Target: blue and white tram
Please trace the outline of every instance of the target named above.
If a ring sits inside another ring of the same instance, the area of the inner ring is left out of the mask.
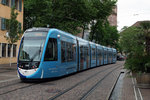
[[[103,47],[104,53],[103,62],[104,60],[104,65],[107,64],[108,64],[108,48],[104,46]]]
[[[90,64],[90,58],[91,60],[90,55],[90,47],[89,42],[80,38],[77,38],[78,43],[78,47],[79,51],[78,49],[79,54],[78,57],[79,55],[78,61],[79,59],[78,63],[79,63],[78,67],[78,71],[81,71],[87,69],[91,67]]]
[[[112,51],[113,49],[113,59],[112,63],[116,63],[117,59],[117,50],[113,48]]]
[[[91,57],[91,67],[96,67],[96,44],[92,42],[88,42],[90,43],[90,47],[91,55],[90,53]]]
[[[103,65],[103,60],[104,54],[103,47],[101,45],[97,44],[96,45],[97,48],[96,51],[97,49],[96,53],[97,55],[96,56],[97,62],[97,66]]]
[[[19,78],[23,80],[26,79],[43,79],[57,77],[63,76],[69,74],[87,69],[105,64],[109,64],[106,58],[108,49],[107,47],[103,47],[94,43],[87,41],[72,35],[72,34],[67,33],[57,29],[41,28],[33,28],[26,30],[21,40],[18,56],[17,66]],[[116,53],[116,49],[113,49],[113,63],[117,62],[116,61],[115,59]]]
[[[112,48],[108,48],[108,64],[111,64],[112,62],[112,52],[113,54]]]

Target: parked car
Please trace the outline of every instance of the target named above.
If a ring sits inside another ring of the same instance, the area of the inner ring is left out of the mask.
[[[117,55],[117,60],[121,61],[125,60],[125,57],[122,55]]]

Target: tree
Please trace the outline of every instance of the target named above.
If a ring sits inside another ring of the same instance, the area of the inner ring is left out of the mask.
[[[15,14],[15,10],[14,6],[11,10],[11,14],[10,19],[8,19],[6,23],[7,25],[6,30],[7,28],[8,34],[9,35],[5,37],[11,45],[12,44],[13,44],[18,41],[21,35],[22,30],[21,32],[21,26],[17,20],[16,20],[18,13],[16,12]]]
[[[112,10],[116,3],[116,0],[92,0],[93,2],[93,8],[97,9],[96,10],[96,14],[97,15],[93,16],[91,25],[92,25],[90,36],[90,41],[97,40],[95,41],[99,40],[103,40],[104,36],[105,35],[108,35],[106,34],[105,33],[106,30],[104,29],[106,28],[105,25],[108,24],[107,18],[112,12]],[[99,38],[99,39],[97,38],[98,36]]]
[[[25,0],[24,3],[24,30],[29,29],[27,28],[38,27],[45,27],[49,24],[50,20],[49,22],[51,16],[52,8],[51,10],[52,4],[52,0]]]
[[[142,34],[145,39],[145,48],[146,54],[150,56],[150,21],[144,21],[140,23],[140,27],[141,31]]]
[[[138,54],[142,54],[143,56],[144,48],[144,41],[142,36],[141,38],[141,34],[139,33],[141,33],[139,28],[135,27],[130,27],[126,29],[120,33],[120,39],[119,40],[121,41],[119,41],[121,48],[122,46],[123,52],[125,52],[127,54],[132,54],[133,55]]]
[[[86,25],[90,20],[90,18],[88,14],[90,14],[90,9],[88,4],[89,4],[87,0],[43,0],[45,1],[38,0],[27,0],[24,2],[25,7],[24,12],[25,10],[25,15],[24,19],[25,23],[24,27],[25,31],[27,28],[34,27],[45,27],[48,25],[52,28],[56,28],[69,32],[73,34],[79,33],[81,30],[82,27],[84,29]]]
[[[108,24],[107,22],[104,26],[105,29],[103,41],[100,41],[101,44],[112,47],[117,48],[118,44],[119,36],[117,29],[117,27],[115,26],[110,26],[109,22]],[[99,40],[101,40],[100,38]]]
[[[10,19],[7,20],[6,24],[6,28],[8,32],[7,36],[5,36],[5,37],[10,44],[13,44],[18,41],[21,35],[22,31],[21,32],[21,27],[20,23],[16,20],[18,14],[19,13],[15,12],[15,8],[14,6],[11,10],[11,14]],[[10,62],[10,67],[11,65],[11,60]],[[11,59],[11,56],[10,57]]]
[[[130,70],[136,72],[150,72],[150,56],[145,53],[145,37],[143,37],[143,34],[140,34],[144,31],[141,31],[141,29],[137,27],[130,27],[126,29],[119,34],[121,34],[120,39],[120,44],[124,51],[127,55],[127,59],[125,63],[125,67]]]
[[[24,11],[25,11],[24,15],[24,30],[28,29],[26,28],[37,27],[45,27],[49,24],[50,28],[57,28],[68,32],[75,35],[78,33],[83,32],[82,37],[84,36],[84,30],[88,28],[89,23],[92,27],[91,28],[90,39],[91,41],[94,40],[98,43],[102,43],[98,41],[101,40],[103,40],[104,35],[108,35],[110,33],[106,34],[106,29],[105,25],[107,22],[107,17],[112,13],[112,9],[115,5],[116,4],[116,0],[43,0],[45,1],[37,0],[25,0],[24,3],[25,8]]]
[[[94,39],[96,43],[103,45],[112,47],[117,48],[118,48],[118,43],[119,35],[116,27],[114,26],[110,26],[108,22],[102,23],[104,22],[99,20],[96,24],[96,25],[93,26],[92,29],[91,33],[94,32],[96,33],[92,34],[90,34],[90,39],[93,40],[91,39],[93,35],[93,39]]]

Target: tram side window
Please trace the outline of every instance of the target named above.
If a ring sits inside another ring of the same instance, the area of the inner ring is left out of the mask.
[[[104,58],[106,59],[107,58],[106,51],[104,51]]]
[[[92,60],[96,60],[96,55],[95,48],[92,48]]]
[[[76,57],[75,58],[76,54],[76,49],[75,44],[74,44],[67,42],[61,41],[61,62],[68,62],[75,61]]]
[[[75,45],[71,43],[69,44],[70,46],[70,61],[74,61],[74,56],[73,58],[74,54],[74,49],[73,45]]]
[[[102,51],[100,49],[100,57],[102,60]]]
[[[101,50],[97,49],[97,56],[98,60],[100,57],[100,51]]]
[[[71,48],[70,43],[66,43],[67,53],[67,60],[68,62],[71,61]]]
[[[72,53],[73,59],[74,62],[76,59],[76,48],[75,44],[72,44],[72,49],[73,53],[72,51],[73,55]]]
[[[84,59],[84,50],[83,52],[84,48],[83,46],[80,46],[80,58],[83,59]]]
[[[88,47],[84,47],[85,49],[85,50],[84,54],[85,52],[84,56],[85,55],[85,59],[88,59],[86,57],[88,57]]]
[[[57,48],[57,40],[53,38],[50,38],[48,42],[45,54],[45,56],[44,60],[47,61],[57,61],[57,60],[58,56],[57,58],[58,53]]]
[[[65,60],[65,42],[63,41],[61,41],[61,62],[65,62],[66,58]]]
[[[114,53],[114,60],[116,57],[116,53]]]

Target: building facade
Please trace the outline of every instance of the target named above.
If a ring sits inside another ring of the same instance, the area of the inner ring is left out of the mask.
[[[23,0],[0,0],[0,64],[6,64],[11,62],[12,63],[16,63],[17,59],[17,54],[20,42],[20,41],[17,42],[12,45],[13,44],[9,44],[5,37],[7,33],[6,26],[6,20],[9,19],[10,19],[11,12],[11,8],[14,7],[17,9],[14,11],[18,12],[18,14],[17,19],[20,24],[22,29],[23,29]],[[12,25],[11,27],[13,27]]]
[[[116,26],[117,28],[117,7],[116,5],[113,9],[113,10],[112,14],[108,17],[108,20],[111,26]]]

